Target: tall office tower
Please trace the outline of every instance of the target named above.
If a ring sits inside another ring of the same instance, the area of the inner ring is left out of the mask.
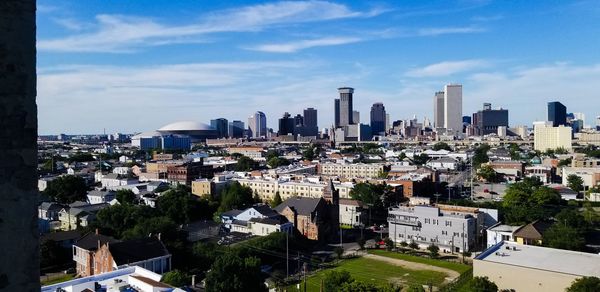
[[[253,138],[267,137],[266,115],[262,112],[258,111],[248,118],[249,129]]]
[[[468,124],[468,125],[472,124],[472,117],[468,116],[463,116],[462,120],[463,122],[463,124]]]
[[[285,112],[282,118],[279,119],[279,126],[278,135],[284,135],[293,134],[294,130],[294,120],[290,115],[288,112]]]
[[[473,117],[474,134],[478,136],[488,135],[489,134],[498,133],[498,128],[503,127],[508,128],[508,124],[509,116],[508,110],[500,108],[501,109],[492,109],[491,103],[484,103],[483,109],[474,114]]]
[[[370,115],[370,124],[373,135],[380,135],[381,133],[385,133],[386,127],[386,115],[385,106],[380,102],[373,104],[371,108]]]
[[[224,138],[229,136],[228,129],[228,120],[224,118],[218,118],[210,121],[210,125],[217,133],[217,137],[220,138]]]
[[[386,113],[385,128],[386,133],[388,133],[390,129],[391,125],[390,124],[390,117],[389,113]]]
[[[339,126],[342,127],[352,124],[359,123],[353,120],[353,95],[354,89],[349,87],[342,87],[337,89],[340,95],[339,102]]]
[[[597,116],[596,121],[596,130],[600,131],[600,116]]]
[[[566,106],[559,102],[549,102],[548,105],[548,121],[552,122],[552,127],[556,127],[560,125],[567,125],[566,118],[567,113],[566,112]]]
[[[336,128],[340,127],[340,99],[335,99],[334,102],[334,127]]]
[[[360,112],[358,111],[352,111],[352,120],[353,124],[359,124],[360,122]]]
[[[585,114],[583,113],[577,112],[579,113],[573,113],[575,121],[576,120],[580,120],[583,125],[585,125]]]
[[[304,110],[304,125],[306,129],[305,134],[308,136],[317,136],[318,134],[318,125],[317,110],[313,108],[308,108]]]
[[[434,127],[437,128],[445,128],[444,119],[444,92],[440,91],[435,93],[434,98]]]
[[[233,138],[242,138],[244,134],[244,131],[245,127],[244,122],[237,120],[233,121],[229,123],[229,128],[228,132],[230,137]]]
[[[462,85],[458,84],[449,84],[444,87],[444,125],[446,129],[450,129],[461,133],[463,128],[462,123]]]

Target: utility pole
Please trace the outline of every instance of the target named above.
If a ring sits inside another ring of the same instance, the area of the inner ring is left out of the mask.
[[[308,291],[307,290],[306,284],[307,286],[306,273],[307,265],[308,264],[304,263],[303,273],[304,277],[304,292]]]
[[[287,273],[286,275],[286,279],[289,278],[289,241],[288,236],[289,238],[289,234],[290,233],[286,232],[286,269]]]

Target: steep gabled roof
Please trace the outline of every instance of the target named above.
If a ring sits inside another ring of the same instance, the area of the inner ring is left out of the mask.
[[[308,216],[316,210],[319,204],[323,199],[321,198],[294,197],[288,199],[274,209],[276,212],[280,213],[286,208],[284,207],[289,207],[294,210],[299,214]]]
[[[517,237],[530,239],[537,240],[541,240],[545,232],[552,224],[552,222],[548,221],[537,220],[533,222],[522,227],[515,231],[514,236]]]
[[[109,244],[109,250],[117,266],[125,265],[159,257],[170,255],[169,252],[161,241],[154,237],[149,237],[140,239],[132,240]]]
[[[74,245],[81,248],[86,250],[91,251],[97,250],[99,241],[102,246],[108,242],[109,243],[113,243],[118,242],[117,240],[111,237],[100,234],[93,233],[89,233],[78,239]]]

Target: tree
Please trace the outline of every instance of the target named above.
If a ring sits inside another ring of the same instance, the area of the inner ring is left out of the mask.
[[[474,167],[477,167],[482,164],[485,163],[489,162],[489,158],[487,154],[487,153],[490,149],[490,146],[486,144],[481,145],[475,149],[475,152],[473,156],[472,161]]]
[[[190,222],[190,217],[192,206],[192,195],[181,188],[176,189],[172,189],[163,193],[156,201],[156,208],[163,214],[175,222],[181,224]]]
[[[497,182],[498,175],[496,171],[494,170],[492,166],[488,165],[483,165],[477,172],[480,177],[489,182]]]
[[[468,291],[477,292],[497,292],[498,288],[496,284],[490,281],[488,277],[475,277],[469,281],[468,287]]]
[[[581,278],[577,279],[571,284],[572,285],[565,290],[568,292],[593,292],[600,291],[600,278],[596,277],[583,277]]]
[[[251,171],[257,169],[258,169],[259,163],[254,160],[246,156],[241,156],[237,161],[237,162],[234,167],[235,172],[236,171]]]
[[[223,292],[246,291],[267,291],[261,274],[260,265],[260,260],[255,257],[242,258],[237,254],[233,252],[228,252],[223,255],[217,257],[206,277],[206,292]]]
[[[268,166],[272,168],[276,168],[280,166],[285,166],[290,164],[291,162],[288,160],[284,158],[280,157],[272,157],[274,158],[268,159],[267,164]]]
[[[443,150],[452,151],[452,148],[445,142],[439,142],[433,145],[433,150],[436,151]]]
[[[364,250],[366,242],[366,240],[362,237],[357,240],[357,244],[359,245],[359,249],[362,250]]]
[[[43,193],[54,200],[60,203],[67,204],[72,203],[76,201],[85,201],[88,188],[86,184],[84,179],[78,176],[70,175],[64,175],[66,176],[61,176],[49,182],[47,187]]]
[[[582,235],[580,231],[572,227],[557,222],[552,226],[546,230],[544,234],[543,245],[553,248],[580,251],[584,249],[585,245],[585,239]]]
[[[283,202],[279,192],[277,191],[272,201],[270,202],[270,206],[273,208],[277,207],[279,205]]]
[[[394,242],[388,237],[386,238],[385,238],[384,242],[387,250],[390,251],[392,250],[394,246]]]
[[[408,247],[414,250],[418,250],[419,249],[419,245],[414,241],[411,241],[408,245]]]
[[[427,249],[430,253],[430,256],[431,258],[435,258],[439,256],[439,247],[432,243],[432,244],[427,247]]]
[[[315,151],[314,147],[310,146],[309,147],[302,152],[302,153],[304,160],[308,160],[310,161],[314,160],[315,156]]]
[[[136,196],[131,190],[127,189],[121,189],[116,192],[116,197],[117,201],[121,204],[132,204],[135,202]]]
[[[341,259],[343,254],[344,250],[343,248],[338,246],[339,247],[335,247],[333,251],[336,255],[338,259]]]
[[[401,247],[406,248],[409,244],[405,241],[401,241],[400,244]]]
[[[265,155],[267,161],[273,158],[275,158],[279,157],[279,153],[275,150],[274,149],[270,149],[270,151],[269,149]]]
[[[373,283],[358,281],[357,280],[347,283],[345,283],[339,287],[339,289],[332,291],[349,292],[400,292],[402,288],[392,286],[388,284],[381,285],[377,285]]]
[[[177,287],[181,287],[186,285],[191,284],[191,277],[187,273],[177,270],[172,270],[172,271],[165,273],[162,277],[161,282],[163,282],[172,286]]]
[[[60,265],[68,262],[71,260],[70,255],[70,250],[64,248],[59,244],[55,241],[49,240],[42,240],[40,244],[40,267],[45,268]]]
[[[234,209],[242,209],[251,206],[254,202],[252,189],[246,186],[242,186],[239,182],[234,182],[223,190],[221,196],[221,201],[220,205],[218,209],[219,212],[225,212]]]
[[[324,291],[339,291],[337,288],[345,284],[353,282],[353,280],[349,272],[344,270],[336,271],[337,270],[332,270],[324,273],[323,280]]]
[[[423,285],[417,284],[412,284],[407,288],[406,292],[425,292],[425,288],[424,290]]]
[[[573,174],[572,174],[567,177],[567,186],[573,190],[574,191],[579,192],[583,191],[584,186],[584,182],[582,178],[580,176]]]
[[[412,159],[412,160],[415,165],[422,165],[426,164],[429,160],[429,156],[426,154],[422,154],[418,155],[414,155]]]

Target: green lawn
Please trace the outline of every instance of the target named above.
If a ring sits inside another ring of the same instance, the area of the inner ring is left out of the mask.
[[[406,286],[413,283],[417,283],[423,285],[430,283],[436,286],[441,285],[447,275],[444,273],[426,270],[411,270],[407,269],[380,261],[364,258],[343,260],[334,270],[344,270],[349,272],[355,280],[379,284],[392,283]],[[319,291],[320,285],[325,271],[322,271],[308,278],[307,291]],[[296,284],[288,290],[291,291],[296,291]],[[301,292],[304,286],[301,286]]]
[[[68,281],[73,279],[75,275],[73,274],[64,274],[66,275],[62,276],[48,280],[42,281],[41,284],[42,286],[46,286],[64,282]]]
[[[445,268],[453,270],[462,274],[470,269],[471,267],[467,265],[459,263],[422,257],[394,252],[387,251],[383,250],[370,250],[369,253],[376,255],[388,257],[403,260],[419,263],[425,264],[438,267]]]

